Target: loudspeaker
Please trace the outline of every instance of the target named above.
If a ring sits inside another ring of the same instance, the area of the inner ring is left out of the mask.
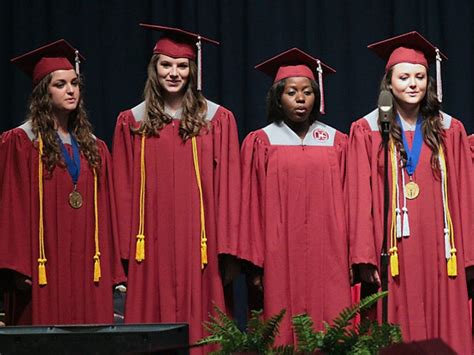
[[[431,355],[456,355],[456,352],[443,341],[440,339],[430,339],[428,340],[397,344],[391,346],[380,351],[380,355],[397,355],[401,354],[406,355],[420,355],[424,354]]]
[[[170,354],[182,355],[189,354],[189,326],[183,323],[169,324],[109,325],[90,325],[56,326],[0,327],[0,354],[126,354]]]

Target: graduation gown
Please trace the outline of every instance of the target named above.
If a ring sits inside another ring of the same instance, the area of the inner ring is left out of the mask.
[[[445,137],[444,151],[446,160],[448,180],[448,202],[454,227],[455,245],[457,252],[457,277],[448,277],[445,254],[442,194],[440,178],[433,173],[430,162],[431,151],[423,141],[419,162],[413,177],[420,189],[419,197],[407,201],[410,231],[410,237],[398,239],[399,276],[392,277],[389,272],[388,321],[400,324],[405,342],[439,337],[460,354],[471,354],[471,335],[465,273],[465,268],[474,265],[473,225],[472,221],[473,193],[471,189],[473,179],[467,137],[462,123],[442,112],[442,121]],[[347,183],[349,194],[350,246],[352,264],[367,263],[379,267],[379,259],[383,238],[383,152],[381,148],[381,137],[377,125],[377,109],[352,124],[350,135],[348,154]],[[415,134],[407,125],[404,129],[410,148]],[[390,197],[392,192],[391,163],[389,169]],[[408,177],[403,169],[407,183]],[[404,199],[401,191],[400,200]],[[391,218],[387,224],[390,228]]]
[[[206,321],[215,304],[224,310],[223,289],[218,266],[218,253],[232,254],[235,249],[238,229],[240,181],[240,167],[239,144],[235,120],[232,113],[223,107],[207,100],[209,129],[197,137],[198,158],[202,183],[207,243],[208,264],[201,270],[200,223],[200,200],[193,158],[191,138],[184,143],[179,134],[179,119],[181,112],[176,112],[173,121],[161,130],[158,137],[147,138],[145,145],[145,166],[146,176],[144,222],[145,248],[145,260],[139,262],[135,261],[137,235],[139,223],[140,169],[141,135],[131,133],[131,127],[138,127],[145,114],[145,102],[132,109],[120,113],[116,126],[113,143],[114,178],[118,210],[122,257],[129,260],[128,283],[125,316],[126,323],[173,322],[187,322],[190,326],[190,343],[194,342],[204,336],[202,322]]]
[[[31,295],[25,304],[25,293],[10,287],[6,307],[8,324],[27,324],[40,325],[92,323],[113,323],[113,285],[124,280],[115,225],[114,206],[111,193],[112,183],[110,155],[104,141],[96,140],[103,163],[98,173],[98,190],[99,240],[101,272],[102,276],[99,282],[94,283],[94,257],[95,252],[94,191],[93,172],[85,158],[81,153],[81,169],[77,187],[83,198],[83,206],[77,210],[70,207],[68,197],[74,186],[66,167],[57,166],[49,176],[45,172],[43,180],[44,212],[44,233],[47,285],[38,286],[39,228],[38,157],[37,143],[31,128],[29,121],[19,127],[3,133],[0,137],[0,269],[8,269],[32,279]],[[70,144],[65,144],[68,151],[72,152]]]
[[[241,152],[242,166],[242,203],[240,239],[238,254],[240,258],[245,259],[264,269],[263,283],[264,291],[264,317],[271,317],[284,308],[287,312],[280,327],[279,344],[293,343],[296,339],[291,328],[291,317],[306,312],[312,317],[315,327],[319,330],[323,328],[322,320],[329,322],[351,303],[348,257],[348,242],[343,185],[347,136],[320,122],[314,122],[303,141],[284,123],[273,123],[248,135],[244,141]]]

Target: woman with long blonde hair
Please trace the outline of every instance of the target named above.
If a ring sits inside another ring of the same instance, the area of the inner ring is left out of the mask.
[[[129,323],[156,322],[186,322],[190,324],[190,341],[194,342],[204,335],[202,324],[215,304],[224,309],[224,296],[219,272],[218,255],[234,255],[239,213],[240,171],[239,146],[235,121],[231,112],[223,107],[205,99],[200,90],[200,41],[214,42],[203,37],[177,29],[153,25],[142,25],[146,28],[165,32],[156,44],[148,68],[148,77],[144,91],[144,102],[133,108],[120,113],[116,125],[113,148],[114,176],[121,242],[122,257],[128,260],[128,287],[124,319]]]

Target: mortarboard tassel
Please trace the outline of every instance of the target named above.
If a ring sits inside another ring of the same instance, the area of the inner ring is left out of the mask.
[[[323,78],[323,72],[320,60],[317,60],[317,65],[318,65],[317,69],[318,75],[318,81],[320,96],[320,110],[319,110],[321,114],[325,114],[325,106],[324,97]]]
[[[438,100],[441,104],[443,99],[442,86],[441,69],[441,65],[442,59],[438,48],[436,48],[436,76],[437,94]]]
[[[198,69],[197,78],[197,90],[200,91],[202,90],[202,64],[201,37],[199,36],[197,37],[198,41],[196,42],[197,52],[197,71]]]
[[[207,241],[205,223],[205,212],[204,207],[203,192],[201,180],[199,164],[197,146],[196,138],[195,136],[191,138],[192,145],[193,159],[196,177],[196,181],[198,186],[200,203],[200,215],[201,229],[200,234],[201,256],[201,269],[204,269],[208,263],[207,250]]]
[[[141,142],[140,169],[141,176],[140,185],[140,190],[139,213],[139,226],[138,233],[136,236],[136,253],[135,258],[137,262],[142,262],[145,258],[145,240],[144,229],[145,217],[144,213],[145,207],[145,192],[146,180],[145,157],[145,141],[146,137],[144,132],[142,133]]]
[[[75,71],[78,76],[80,75],[80,62],[79,51],[77,50],[75,50]]]
[[[47,261],[45,254],[44,239],[44,226],[43,203],[43,165],[42,161],[43,149],[43,141],[40,133],[38,133],[38,147],[39,151],[38,172],[39,210],[39,247],[38,270],[38,281],[40,286],[44,286],[47,285],[46,269],[45,265]]]

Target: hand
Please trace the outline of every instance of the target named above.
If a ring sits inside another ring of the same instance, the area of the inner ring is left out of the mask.
[[[31,289],[32,284],[32,280],[29,278],[23,275],[17,274],[16,278],[15,279],[15,285],[18,290],[27,291]]]
[[[371,284],[375,284],[378,286],[382,285],[381,284],[380,278],[377,270],[376,267],[370,264],[359,264],[359,268],[360,278],[362,282],[370,283]]]
[[[252,284],[260,291],[263,292],[263,276],[258,274],[259,275],[254,275],[252,279],[251,280]]]

